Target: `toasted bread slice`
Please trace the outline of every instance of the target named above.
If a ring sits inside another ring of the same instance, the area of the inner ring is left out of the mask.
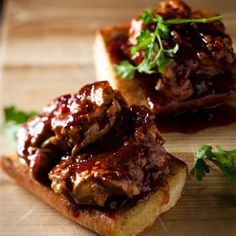
[[[55,194],[49,186],[45,186],[34,179],[21,168],[18,163],[18,159],[16,155],[0,157],[2,170],[5,172],[23,186],[35,195],[70,219],[91,230],[96,232],[101,235],[110,236],[127,236],[136,235],[144,230],[146,227],[151,225],[160,214],[168,210],[175,205],[181,194],[187,175],[187,165],[178,159],[171,156],[171,173],[167,179],[169,192],[167,192],[162,188],[151,194],[149,198],[146,198],[133,206],[127,207],[112,211],[110,210],[100,209],[93,207],[86,207],[77,205],[71,202],[62,195]]]
[[[163,106],[160,103],[160,107],[158,110],[149,106],[147,100],[143,91],[138,82],[137,78],[130,80],[124,80],[118,75],[115,73],[114,66],[120,62],[118,57],[111,51],[108,50],[110,42],[115,38],[119,38],[121,36],[128,37],[129,24],[125,24],[127,25],[123,25],[106,28],[100,30],[96,33],[94,47],[94,58],[96,73],[96,77],[99,82],[105,80],[109,81],[113,88],[116,88],[121,91],[124,97],[125,97],[129,104],[135,104],[144,105],[152,109],[153,112],[160,115],[162,114],[173,113],[184,110],[192,110],[204,107],[215,105],[220,103],[236,95],[236,91],[229,90],[228,92],[213,94],[206,95],[197,98],[180,101],[174,100],[168,103]],[[236,74],[236,64],[232,69],[234,74]]]
[[[136,80],[123,80],[115,73],[114,66],[115,62],[113,56],[109,52],[107,48],[109,42],[114,38],[120,35],[128,35],[129,24],[125,25],[121,25],[103,29],[97,32],[95,37],[94,50],[94,57],[96,73],[96,77],[98,81],[108,80],[112,87],[117,89],[122,92],[122,94],[126,99],[129,104],[136,104],[149,106],[148,105],[141,89],[138,84]]]

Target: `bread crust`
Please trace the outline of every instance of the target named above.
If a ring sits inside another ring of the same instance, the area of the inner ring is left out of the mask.
[[[169,197],[167,200],[164,189],[160,189],[153,193],[149,198],[142,201],[136,205],[129,208],[120,209],[113,212],[112,213],[106,210],[101,210],[91,207],[87,207],[79,206],[71,202],[62,195],[58,195],[53,192],[50,187],[48,187],[40,183],[33,178],[19,166],[17,159],[17,154],[1,157],[1,168],[10,176],[21,185],[27,189],[39,198],[58,211],[68,218],[91,230],[96,232],[101,235],[110,236],[136,235],[144,230],[147,226],[151,225],[160,214],[168,210],[175,205],[181,194],[187,175],[187,167],[185,163],[176,158],[171,157],[171,169],[172,174],[168,176],[167,180],[169,188]]]
[[[96,73],[96,80],[101,81],[108,80],[112,87],[117,89],[122,92],[122,94],[130,105],[132,104],[136,104],[148,106],[147,102],[141,89],[135,80],[123,80],[115,73],[114,68],[114,63],[112,57],[109,53],[107,49],[107,43],[114,37],[120,34],[127,34],[129,28],[129,24],[122,25],[106,28],[96,32],[95,40],[94,45],[94,57]]]
[[[137,83],[136,79],[128,80],[123,80],[120,76],[115,73],[114,66],[117,62],[115,62],[107,49],[108,42],[114,37],[121,34],[128,34],[129,24],[105,28],[101,30],[97,31],[95,38],[94,47],[94,58],[96,73],[96,77],[99,82],[105,80],[109,81],[113,88],[119,89],[127,100],[129,105],[134,104],[144,105],[148,107],[148,103],[143,92]],[[179,101],[171,102],[170,104],[163,106],[158,110],[151,110],[158,115],[173,113],[184,110],[191,110],[214,105],[236,96],[236,92],[230,92],[226,93],[212,95],[208,95],[194,100]],[[233,67],[233,73],[236,73],[236,69]]]

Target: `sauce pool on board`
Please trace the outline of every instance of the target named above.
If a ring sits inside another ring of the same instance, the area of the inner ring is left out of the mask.
[[[166,133],[170,132],[189,133],[187,134],[195,133],[208,128],[221,127],[229,125],[236,122],[236,107],[228,104],[223,104],[214,108],[204,108],[194,111],[184,112],[172,115],[168,115],[157,117],[157,126],[161,133]]]

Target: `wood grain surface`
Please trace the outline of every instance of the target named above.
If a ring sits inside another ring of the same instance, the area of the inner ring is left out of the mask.
[[[4,6],[0,49],[1,71],[0,75],[1,95],[0,102],[2,106],[13,104],[20,108],[28,110],[39,110],[51,99],[61,94],[76,91],[83,85],[95,81],[95,76],[93,63],[92,48],[95,31],[105,26],[118,24],[127,22],[134,16],[147,6],[155,6],[158,1],[144,0],[117,1],[101,0],[14,0],[6,0]],[[181,199],[175,208],[159,217],[155,224],[141,235],[179,236],[186,235],[212,235],[216,236],[227,235],[236,235],[236,187],[232,185],[227,185],[218,171],[214,167],[212,172],[201,184],[189,178]],[[65,218],[24,190],[0,172],[0,235],[8,236],[19,235],[51,235],[78,235],[85,236],[93,234]],[[236,144],[236,123],[226,127],[212,128],[191,135],[175,133],[162,134],[166,140],[166,148],[192,166],[193,158],[193,152],[199,144],[204,143],[215,144],[219,143],[225,148],[234,148]],[[189,0],[188,3],[195,9],[203,8],[223,14],[226,27],[236,44],[236,0],[207,0],[203,1],[195,0]],[[0,137],[0,154],[8,152],[11,148],[3,137]],[[235,105],[236,101],[230,101]]]

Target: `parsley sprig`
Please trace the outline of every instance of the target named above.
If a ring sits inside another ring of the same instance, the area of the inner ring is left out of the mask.
[[[211,162],[218,167],[226,178],[229,183],[236,181],[236,149],[227,151],[227,150],[222,149],[221,145],[216,145],[216,152],[212,152],[212,147],[209,145],[200,145],[195,155],[194,165],[191,171],[191,174],[196,177],[198,181],[201,181],[210,170],[210,166],[206,162]]]
[[[192,23],[206,23],[211,22],[222,19],[222,16],[217,16],[209,18],[195,19],[175,19],[165,20],[159,15],[153,15],[151,9],[146,9],[140,17],[144,25],[147,25],[151,23],[156,23],[156,27],[153,33],[148,29],[144,30],[137,38],[137,45],[133,46],[131,49],[132,60],[139,56],[141,52],[143,56],[143,59],[141,63],[136,66],[132,64],[127,60],[123,61],[118,65],[116,65],[115,69],[116,73],[124,79],[133,79],[136,71],[142,73],[151,74],[156,72],[163,73],[165,69],[173,60],[173,56],[177,53],[179,49],[179,45],[177,43],[172,49],[164,49],[162,41],[167,40],[170,32],[169,25],[177,24]]]
[[[16,140],[16,135],[17,131],[21,125],[25,122],[31,117],[37,114],[37,113],[33,111],[29,112],[25,112],[20,110],[17,110],[16,107],[12,106],[8,106],[3,109],[4,121],[4,122],[0,127],[0,132],[5,135],[9,139],[12,144],[15,144]]]

